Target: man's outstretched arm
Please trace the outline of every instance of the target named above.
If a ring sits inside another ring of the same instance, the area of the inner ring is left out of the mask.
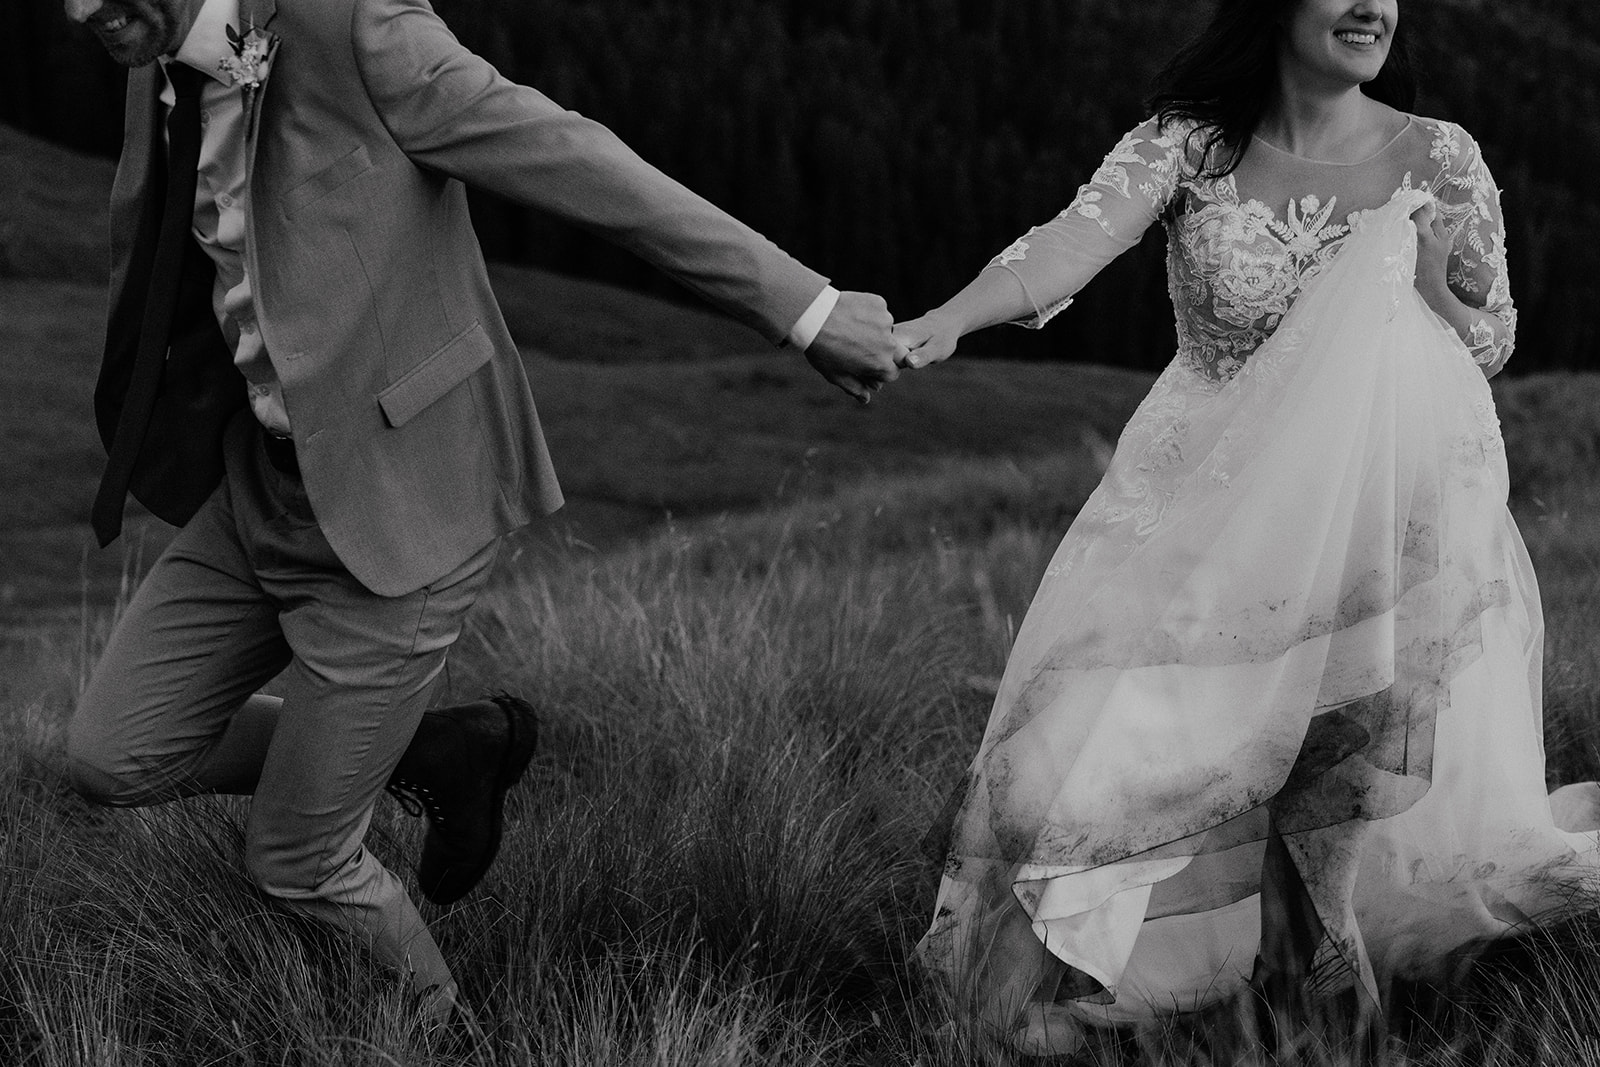
[[[506,80],[491,65],[463,47],[423,0],[354,0],[353,39],[366,92],[398,146],[416,163],[576,223],[634,252],[776,343],[783,342],[826,287],[826,279],[789,256],[767,239],[644,161],[603,125],[561,107],[536,90]],[[828,380],[859,397],[895,375],[895,344],[882,300],[867,294],[844,293],[805,353]]]

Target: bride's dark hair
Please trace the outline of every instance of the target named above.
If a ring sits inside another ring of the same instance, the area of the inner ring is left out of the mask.
[[[1188,136],[1189,158],[1203,160],[1198,177],[1220,178],[1236,168],[1263,115],[1266,104],[1277,91],[1278,48],[1285,19],[1302,0],[1220,0],[1208,25],[1173,57],[1155,79],[1146,106],[1149,113],[1158,116],[1162,127],[1175,120],[1190,120],[1197,124]],[[1360,87],[1366,95],[1404,112],[1414,109],[1416,85],[1406,38],[1397,24],[1386,61],[1376,78]]]

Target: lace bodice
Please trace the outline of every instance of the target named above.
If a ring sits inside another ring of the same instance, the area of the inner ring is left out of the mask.
[[[1073,295],[1109,261],[1134,244],[1157,218],[1167,230],[1169,289],[1176,315],[1179,361],[1216,384],[1226,383],[1274,330],[1307,283],[1330,262],[1365,215],[1407,189],[1422,188],[1434,194],[1452,241],[1447,276],[1452,291],[1464,302],[1483,311],[1474,318],[1467,346],[1477,364],[1498,370],[1513,348],[1516,316],[1508,286],[1499,193],[1475,143],[1458,125],[1410,116],[1401,131],[1377,154],[1357,164],[1328,164],[1301,159],[1256,138],[1235,171],[1220,179],[1196,179],[1187,150],[1189,126],[1147,120],[1122,139],[1058,218],[1031,230],[989,264],[1010,271],[1020,282],[1035,313],[1023,323],[1038,328],[1071,303]]]

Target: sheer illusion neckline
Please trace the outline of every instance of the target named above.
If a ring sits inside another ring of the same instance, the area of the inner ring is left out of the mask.
[[[1407,115],[1405,123],[1391,138],[1375,151],[1363,159],[1351,162],[1335,162],[1315,159],[1297,154],[1273,144],[1257,134],[1252,134],[1253,141],[1278,154],[1303,163],[1332,167],[1357,167],[1373,162],[1392,149],[1410,131],[1415,120],[1415,116]]]

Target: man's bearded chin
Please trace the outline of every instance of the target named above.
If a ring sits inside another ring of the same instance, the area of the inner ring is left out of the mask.
[[[128,23],[124,28],[108,35],[96,29],[96,34],[112,59],[119,64],[130,68],[148,65],[164,54],[174,51],[181,42],[177,39],[176,26],[165,11],[143,7],[140,11],[127,11]]]

